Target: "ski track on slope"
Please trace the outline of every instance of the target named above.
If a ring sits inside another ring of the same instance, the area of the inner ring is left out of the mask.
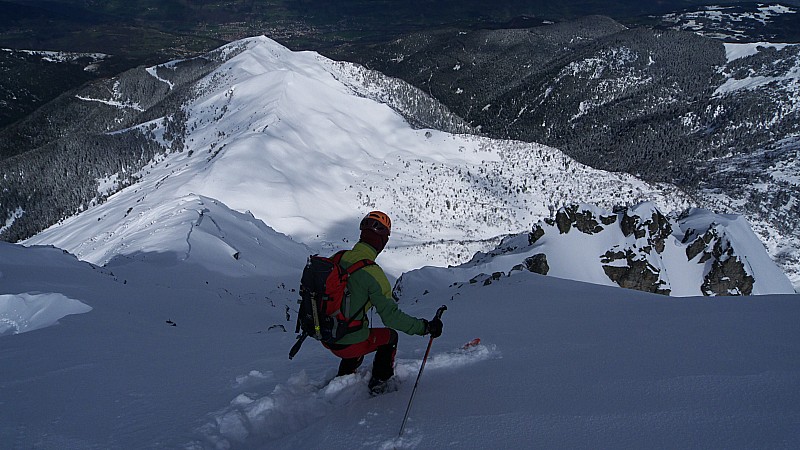
[[[277,385],[270,394],[259,398],[253,394],[243,393],[234,398],[228,406],[209,414],[209,421],[197,430],[203,439],[186,445],[191,449],[226,449],[257,444],[264,444],[304,429],[320,419],[352,403],[370,400],[366,385],[371,375],[371,371],[363,369],[356,374],[336,377],[331,380],[322,377],[312,378],[304,370],[289,378],[286,383]],[[427,371],[457,369],[486,360],[502,358],[495,345],[479,345],[431,355],[426,364]],[[420,369],[421,359],[396,361],[395,378],[404,385],[414,381]],[[393,438],[376,444],[382,449],[401,448],[413,448],[422,440],[420,435]],[[401,387],[403,404],[412,389]],[[365,362],[364,366],[371,367]]]

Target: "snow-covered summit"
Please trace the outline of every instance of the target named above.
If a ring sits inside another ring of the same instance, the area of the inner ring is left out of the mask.
[[[409,269],[429,264],[442,265],[464,262],[477,250],[488,250],[499,236],[524,230],[565,204],[579,200],[606,206],[652,200],[668,212],[692,205],[687,197],[672,186],[647,184],[629,175],[599,171],[580,164],[555,149],[536,144],[497,140],[418,127],[422,123],[437,123],[450,130],[468,129],[433,100],[403,83],[352,64],[332,61],[313,52],[293,52],[266,37],[255,37],[227,45],[213,54],[226,61],[195,84],[192,99],[177,113],[143,123],[136,127],[167,148],[182,149],[157,158],[137,174],[139,181],[111,197],[107,201],[28,240],[28,244],[54,244],[92,262],[105,265],[122,248],[152,245],[135,239],[149,240],[150,221],[160,221],[181,211],[180,200],[191,194],[211,198],[238,212],[247,211],[273,229],[322,252],[348,246],[357,236],[357,220],[370,209],[382,209],[391,215],[395,226],[384,266],[396,276]],[[177,79],[181,64],[166,64],[141,73],[164,80]],[[113,100],[121,104],[137,103],[121,90]],[[131,220],[139,214],[150,220]]]

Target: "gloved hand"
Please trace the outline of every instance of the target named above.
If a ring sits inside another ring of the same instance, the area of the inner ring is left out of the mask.
[[[432,338],[437,338],[442,335],[443,323],[439,318],[435,318],[430,321],[423,319],[425,323],[425,334],[430,334]]]

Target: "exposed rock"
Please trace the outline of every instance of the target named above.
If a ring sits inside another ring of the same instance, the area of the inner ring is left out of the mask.
[[[626,266],[612,265],[602,265],[603,269],[607,276],[621,287],[625,288],[666,295],[670,294],[671,290],[664,287],[664,282],[659,278],[660,271],[649,263],[646,258],[627,249],[624,254],[624,258],[626,262]],[[603,256],[607,260],[620,256],[624,252],[613,252],[609,251]]]
[[[529,245],[533,245],[536,242],[543,236],[544,236],[545,232],[541,225],[535,224],[532,229],[528,236],[528,241]]]
[[[755,279],[744,271],[744,267],[740,260],[732,257],[722,261],[718,260],[714,261],[711,272],[705,277],[701,288],[704,295],[715,295],[719,296],[738,295],[751,295]]]
[[[706,261],[712,257],[713,245],[711,251],[708,246],[720,238],[716,230],[716,224],[712,223],[709,229],[701,235],[695,237],[695,240],[687,247],[686,252],[688,260],[692,261],[699,253],[704,253],[699,262],[702,263]],[[687,236],[684,237],[684,242],[688,242],[691,238],[687,232]],[[717,249],[718,254],[714,257],[719,257],[723,253],[721,249]],[[696,235],[698,230],[691,230]]]
[[[686,248],[687,261],[691,261],[706,249],[707,244],[701,236],[693,242],[688,246]]]
[[[603,228],[594,216],[592,212],[588,210],[579,210],[579,205],[570,205],[559,210],[556,216],[555,222],[561,234],[569,232],[570,228],[573,226],[584,234],[593,234],[601,232]]]
[[[648,238],[648,243],[654,247],[658,253],[663,252],[666,246],[666,239],[672,234],[672,226],[668,218],[655,208],[650,218],[646,220],[639,216],[630,212],[630,210],[625,210],[623,214],[620,226],[624,236],[628,237],[632,235],[637,239]]]
[[[662,253],[665,248],[666,240],[673,232],[672,226],[668,218],[663,215],[660,211],[655,210],[651,216],[651,220],[645,223],[647,226],[649,232],[650,238],[649,240],[655,248],[658,253]]]
[[[710,257],[705,259],[714,258],[709,272],[705,277],[700,289],[705,296],[751,295],[755,279],[747,273],[744,266],[739,257],[735,255],[733,249],[728,241],[724,239],[717,239],[711,251],[706,253]]]
[[[616,222],[617,221],[617,217],[616,215],[602,216],[601,214],[600,218],[601,222],[605,225],[610,225]]]
[[[681,241],[681,243],[685,243],[689,242],[690,239],[697,234],[697,232],[694,228],[688,227],[690,228],[687,228]],[[681,217],[679,217],[680,221]]]
[[[487,275],[483,273],[480,273],[469,280],[470,285],[471,284],[474,284],[478,282],[480,278],[481,278]]]
[[[633,235],[636,229],[636,225],[638,217],[633,217],[628,215],[626,210],[622,216],[620,223],[620,228],[624,236],[627,237]]]
[[[565,234],[569,232],[571,227],[571,220],[569,216],[566,211],[562,209],[556,214],[555,223],[558,229],[561,234]]]
[[[630,214],[630,211],[626,211],[622,218],[620,225],[622,231],[625,237],[630,237],[628,236],[634,235],[637,239],[641,239],[645,236],[646,232],[644,228],[640,226],[641,218],[638,216]]]
[[[543,275],[547,275],[549,271],[549,267],[546,254],[541,253],[532,256],[525,259],[525,265],[527,269],[531,272],[536,273]]]
[[[498,280],[503,276],[503,272],[493,272],[493,274],[485,279],[483,284],[484,286],[492,284],[493,281],[497,281]]]
[[[598,222],[590,211],[584,211],[581,213],[576,213],[575,218],[575,227],[582,232],[586,234],[593,234],[601,232],[604,229]]]
[[[605,254],[600,256],[602,264],[608,264],[615,261],[619,260],[626,259],[625,253],[621,251],[616,251],[616,252],[612,250],[608,250]]]

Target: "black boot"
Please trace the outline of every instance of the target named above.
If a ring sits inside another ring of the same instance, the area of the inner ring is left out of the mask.
[[[372,377],[369,382],[368,385],[371,396],[381,395],[387,391],[391,380],[382,380]]]
[[[385,392],[387,387],[387,381],[393,377],[394,373],[393,369],[397,346],[398,336],[396,330],[391,330],[391,336],[388,343],[379,347],[376,352],[373,364],[372,376],[368,385],[371,393],[374,395]]]

